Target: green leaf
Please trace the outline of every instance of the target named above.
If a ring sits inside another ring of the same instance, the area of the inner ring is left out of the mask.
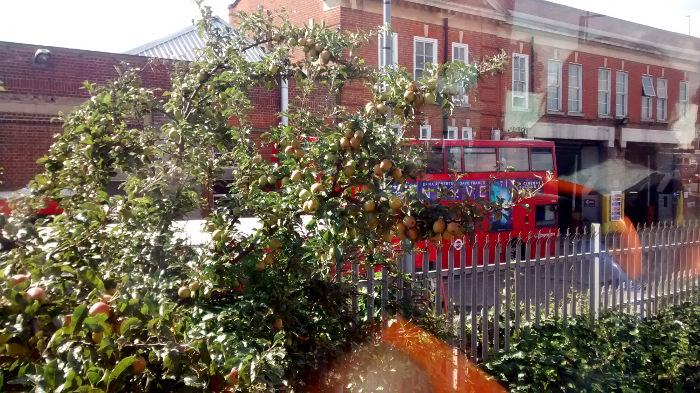
[[[107,321],[108,317],[106,314],[99,314],[97,315],[92,317],[88,317],[84,319],[83,324],[86,325],[89,330],[94,332],[95,331],[101,331],[101,325]]]
[[[83,322],[88,314],[88,310],[86,304],[80,304],[74,311],[72,315],[70,325],[68,329],[68,333],[72,336],[76,333],[75,332],[80,330]]]
[[[44,374],[43,372],[44,379],[50,391],[54,389],[56,385],[56,382],[58,367],[56,359],[54,359],[47,364],[44,368]]]
[[[140,319],[135,317],[131,317],[124,321],[122,323],[120,327],[120,332],[123,336],[131,327],[139,325],[141,323]]]
[[[137,358],[133,356],[129,356],[121,360],[114,368],[109,375],[108,384],[116,380],[128,369],[130,369],[133,364],[137,359]]]

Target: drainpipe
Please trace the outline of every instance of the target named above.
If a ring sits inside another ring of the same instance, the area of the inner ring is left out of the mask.
[[[448,63],[448,52],[449,48],[448,41],[448,18],[443,18],[443,31],[444,35],[443,56],[443,64]],[[443,140],[448,136],[448,117],[447,112],[443,111]]]
[[[393,36],[391,32],[387,31],[383,33],[383,42],[382,55],[380,61],[380,68],[387,65],[392,64],[393,59],[392,54]],[[383,26],[391,25],[391,0],[383,0]]]
[[[288,118],[286,113],[288,109],[288,82],[286,77],[282,75],[281,80],[280,88],[281,100],[281,104],[280,108],[282,113],[281,120],[282,125],[288,125]]]

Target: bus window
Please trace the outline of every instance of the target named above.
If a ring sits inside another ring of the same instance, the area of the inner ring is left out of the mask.
[[[535,208],[535,227],[537,228],[552,227],[556,226],[557,222],[556,217],[556,205],[551,204],[547,205],[537,205]]]
[[[529,171],[528,152],[528,148],[524,147],[500,147],[499,151],[501,167],[501,171]]]
[[[452,174],[452,171],[456,171],[458,174],[463,172],[462,164],[461,147],[457,146],[447,147],[446,154],[446,158],[447,172]]]
[[[443,150],[441,146],[435,146],[430,149],[425,149],[425,161],[427,165],[426,173],[444,173],[444,161]]]
[[[496,171],[497,165],[496,148],[492,147],[464,147],[464,172],[489,172]]]
[[[531,150],[531,155],[532,171],[554,171],[552,148],[534,147]]]

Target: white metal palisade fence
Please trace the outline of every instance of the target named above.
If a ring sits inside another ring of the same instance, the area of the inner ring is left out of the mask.
[[[360,289],[352,299],[353,310],[364,304],[363,317],[379,315],[384,322],[399,300],[409,298],[429,308],[437,315],[444,315],[453,337],[449,343],[467,352],[474,361],[483,361],[509,350],[513,338],[519,336],[522,330],[545,319],[559,318],[564,324],[569,317],[587,315],[593,324],[602,311],[613,310],[636,315],[641,318],[655,314],[669,306],[700,299],[700,223],[696,220],[683,225],[661,224],[639,227],[634,231],[601,235],[599,226],[549,237],[501,238],[495,244],[481,243],[456,249],[454,244],[448,246],[447,261],[443,261],[443,251],[440,247],[434,255],[436,260],[416,268],[416,254],[409,252],[399,257],[398,268],[407,280],[392,278],[383,266],[381,272],[361,271],[359,263],[352,263],[350,272],[341,275],[340,268],[336,272],[336,279],[350,281]],[[468,261],[465,265],[454,261]]]

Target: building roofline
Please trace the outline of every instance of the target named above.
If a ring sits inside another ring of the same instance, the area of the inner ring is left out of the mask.
[[[137,55],[128,53],[110,52],[84,49],[38,44],[7,41],[0,41],[0,46],[11,47],[23,47],[29,49],[46,48],[44,49],[55,50],[63,52],[67,52],[76,55],[105,55],[120,58],[131,58],[135,60],[143,61],[144,57]],[[173,62],[169,59],[159,59],[168,62]]]
[[[697,62],[700,57],[700,38],[694,37],[604,15],[597,14],[576,8],[541,0],[516,0],[507,4],[502,0],[487,0],[489,7],[481,7],[465,4],[456,0],[400,0],[404,2],[417,4],[453,12],[472,15],[507,23],[511,23],[515,26],[550,33],[555,33],[580,39],[580,25],[552,18],[545,13],[540,12],[543,6],[556,9],[570,18],[579,18],[583,16],[592,22],[586,28],[587,33],[586,37],[587,41],[619,46],[649,53],[674,56],[692,62]],[[636,38],[630,38],[629,31],[647,30],[646,37]],[[600,23],[603,19],[608,26],[625,26],[621,29],[602,29]],[[648,37],[661,38],[652,41]],[[682,45],[690,41],[691,45]],[[596,20],[599,15],[600,19]]]
[[[135,48],[129,50],[125,52],[127,54],[138,55],[138,53],[151,49],[162,44],[194,31],[196,28],[195,24],[184,28],[166,36],[160,38],[139,46]],[[214,19],[216,20],[226,27],[230,28],[230,25],[219,16],[215,16]]]

